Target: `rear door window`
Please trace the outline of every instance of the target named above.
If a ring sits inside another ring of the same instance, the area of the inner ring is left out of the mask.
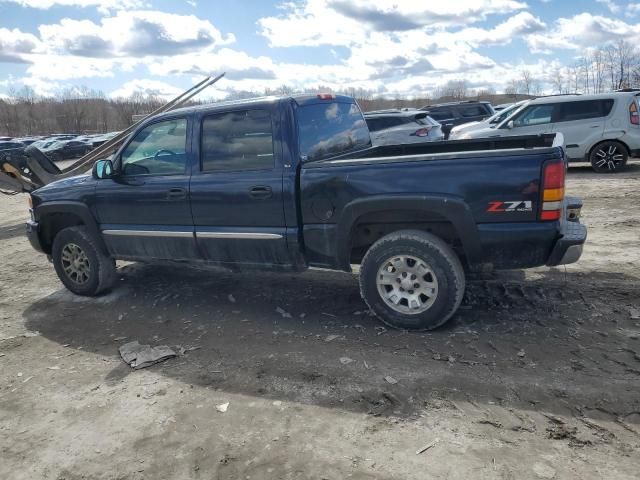
[[[371,145],[368,127],[357,104],[351,103],[331,102],[333,103],[317,103],[305,105],[298,108],[296,113],[299,135],[299,148],[303,161],[318,160],[365,148]]]
[[[232,171],[270,169],[274,168],[273,140],[271,116],[267,110],[257,109],[229,112],[205,117],[202,124],[201,156],[202,168],[203,172],[220,171]]]
[[[569,102],[562,104],[557,121],[564,122],[588,119],[604,117],[610,113],[614,103],[613,99],[605,99],[603,100],[592,100]]]

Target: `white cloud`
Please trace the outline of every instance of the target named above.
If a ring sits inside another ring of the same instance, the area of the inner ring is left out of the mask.
[[[39,39],[32,34],[24,33],[17,29],[10,30],[5,28],[0,28],[0,62],[9,63],[29,63],[23,55],[32,53],[37,50],[40,44]]]
[[[173,55],[206,49],[235,42],[235,38],[232,34],[225,36],[207,20],[203,20],[193,15],[179,15],[153,11],[120,11],[114,16],[102,18],[100,24],[87,20],[62,19],[59,24],[41,25],[39,28],[41,39],[50,49],[58,53],[67,53],[80,56],[93,57],[122,57],[129,56],[142,57],[152,55]]]
[[[468,42],[469,44],[477,46],[481,45],[485,46],[492,45],[504,45],[509,43],[515,38],[540,32],[546,30],[546,24],[529,12],[520,12],[493,28],[488,30],[476,28],[469,28],[451,35]]]
[[[125,83],[119,88],[110,93],[109,97],[116,98],[127,98],[131,96],[135,93],[140,93],[146,96],[150,95],[169,99],[175,97],[184,91],[183,89],[169,84],[165,82],[147,79],[136,79]]]
[[[525,3],[511,0],[457,0],[453,2],[417,2],[413,0],[379,0],[374,3],[367,0],[307,0],[301,4],[291,2],[281,5],[286,14],[279,16],[266,17],[259,20],[260,33],[268,39],[271,46],[288,46],[349,45],[361,43],[367,38],[367,33],[372,31],[397,32],[433,27],[441,28],[454,25],[466,25],[481,21],[494,14],[507,14],[527,8]]]
[[[577,50],[594,47],[613,42],[622,39],[635,41],[638,37],[637,27],[620,20],[585,13],[581,13],[570,18],[562,18],[558,19],[552,29],[542,34],[533,34],[526,37],[532,53],[550,53],[556,50],[570,49]]]
[[[38,9],[48,9],[55,6],[74,7],[95,7],[100,11],[105,13],[111,10],[133,9],[145,6],[144,0],[0,0],[0,3],[14,3],[26,7]]]
[[[605,6],[611,13],[615,15],[619,14],[622,10],[622,6],[616,3],[612,0],[595,0],[596,2],[601,4]]]

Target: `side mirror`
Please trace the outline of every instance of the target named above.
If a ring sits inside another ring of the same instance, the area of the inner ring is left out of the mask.
[[[506,124],[506,128],[511,130],[512,129],[513,129],[515,125],[514,126],[514,121],[512,120],[510,121]]]
[[[92,170],[92,174],[93,178],[98,179],[103,179],[112,178],[114,170],[113,168],[113,164],[111,160],[99,160],[94,163]]]

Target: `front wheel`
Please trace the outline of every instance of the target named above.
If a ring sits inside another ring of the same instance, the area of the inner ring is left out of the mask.
[[[407,230],[392,233],[380,239],[369,249],[362,262],[360,272],[360,288],[362,297],[375,314],[386,324],[395,328],[429,330],[439,327],[449,320],[457,310],[463,298],[465,287],[465,278],[463,268],[457,255],[443,240],[429,233],[419,231]]]
[[[82,225],[63,229],[55,237],[52,250],[52,258],[55,270],[62,283],[73,293],[84,296],[94,296],[110,287],[115,280],[116,272],[114,260],[104,253],[90,233]]]
[[[598,173],[613,173],[626,165],[628,158],[628,152],[625,146],[618,142],[614,141],[607,141],[597,145],[593,149],[590,155],[590,162],[594,171]]]

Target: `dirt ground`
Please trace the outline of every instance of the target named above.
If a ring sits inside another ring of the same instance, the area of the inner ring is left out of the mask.
[[[387,330],[366,312],[353,275],[318,271],[301,274],[231,273],[213,270],[132,264],[121,267],[118,287],[99,299],[80,299],[63,290],[46,258],[32,251],[22,231],[27,214],[25,195],[0,198],[0,438],[0,479],[461,479],[638,479],[640,466],[640,162],[633,162],[622,174],[595,175],[586,167],[571,168],[568,181],[569,193],[584,197],[583,220],[591,230],[581,263],[563,268],[505,272],[472,278],[461,310],[447,326],[429,334]],[[183,346],[185,354],[143,370],[131,370],[118,356],[118,346],[132,340],[154,345]],[[222,414],[215,407],[228,402],[228,410]]]

